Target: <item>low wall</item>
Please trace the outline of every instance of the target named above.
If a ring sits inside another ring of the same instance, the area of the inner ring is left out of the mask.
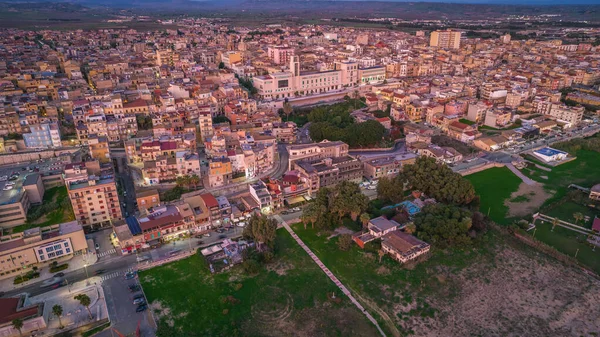
[[[183,259],[191,256],[195,254],[197,250],[194,250],[190,251],[184,251],[175,256],[174,256],[156,261],[145,263],[147,264],[138,264],[137,269],[138,271],[147,270],[168,263]]]
[[[472,174],[486,170],[493,167],[504,167],[505,165],[501,163],[493,162],[488,162],[488,163],[477,166],[464,170],[457,172],[464,176]]]

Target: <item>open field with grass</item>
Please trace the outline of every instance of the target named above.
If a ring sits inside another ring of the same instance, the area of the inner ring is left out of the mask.
[[[473,185],[477,194],[480,196],[480,211],[490,217],[491,219],[500,224],[507,224],[511,222],[507,218],[508,207],[504,204],[505,200],[510,198],[512,193],[517,191],[522,181],[506,167],[499,168],[495,167],[466,176],[465,178],[469,180]]]
[[[547,222],[541,223],[542,222],[537,220],[535,234],[534,231],[529,231],[528,234],[535,235],[535,238],[553,247],[559,251],[574,258],[577,253],[576,259],[600,275],[600,249],[594,249],[584,241],[587,236],[559,226],[556,226],[552,232],[552,224]]]
[[[591,208],[584,205],[582,205],[571,200],[568,200],[563,203],[554,206],[549,208],[543,213],[553,217],[557,217],[564,221],[570,222],[586,228],[591,228],[593,221],[594,217],[596,216],[600,217],[600,210]],[[574,213],[580,213],[584,215],[589,217],[589,221],[581,220],[576,223],[576,219],[574,217]]]
[[[177,327],[176,336],[188,337],[199,336],[377,336],[377,330],[350,302],[297,244],[284,229],[277,231],[276,248],[276,258],[256,275],[248,276],[238,266],[224,273],[212,275],[201,256],[196,255],[186,259],[146,271],[140,272],[140,279],[152,309],[163,323]]]
[[[306,229],[298,223],[293,229],[323,262],[353,293],[356,298],[372,313],[376,314],[382,326],[390,336],[579,336],[600,333],[599,317],[600,309],[595,303],[600,300],[600,285],[578,270],[566,266],[497,231],[490,231],[472,247],[464,250],[452,249],[444,251],[434,249],[430,258],[410,270],[404,269],[396,262],[386,256],[379,263],[376,244],[368,244],[364,251],[354,245],[350,251],[340,251],[336,244],[337,238],[329,238],[328,233],[319,234],[310,228]]]

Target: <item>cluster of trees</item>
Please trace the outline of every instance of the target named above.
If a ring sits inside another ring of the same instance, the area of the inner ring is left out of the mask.
[[[248,90],[252,97],[258,93],[257,89],[253,86],[253,84],[252,80],[248,78],[240,77],[236,75],[240,85]]]
[[[190,190],[193,185],[193,189],[195,190],[201,182],[201,180],[199,176],[195,174],[191,175],[177,176],[176,181],[177,186],[183,187],[187,187]]]
[[[442,248],[452,246],[465,246],[471,243],[472,239],[476,237],[478,233],[484,231],[486,227],[484,216],[478,212],[472,213],[465,209],[452,205],[436,204],[427,206],[415,217],[414,223],[416,230],[416,235],[423,240],[431,244]]]
[[[313,140],[318,141],[325,139],[334,141],[339,140],[346,142],[349,146],[354,147],[360,146],[363,147],[373,146],[381,141],[385,133],[385,128],[378,122],[373,120],[358,124],[355,123],[353,117],[349,114],[353,109],[352,103],[349,101],[328,106],[322,106],[314,108],[308,115],[308,120],[312,123],[309,129],[310,135]]]
[[[310,223],[312,227],[317,229],[330,228],[341,221],[343,217],[349,215],[352,220],[356,221],[359,217],[363,223],[368,222],[368,215],[362,216],[361,214],[367,209],[369,200],[360,190],[358,184],[347,181],[339,183],[334,189],[325,188],[321,188],[318,192],[314,201],[304,208],[301,219],[305,227]]]
[[[277,221],[264,215],[257,216],[255,213],[250,219],[243,231],[242,235],[244,238],[254,240],[256,247],[247,249],[244,253],[244,260],[242,267],[247,274],[256,274],[259,270],[261,264],[270,262],[274,256],[276,232],[277,228]]]
[[[434,158],[424,157],[419,157],[413,165],[406,165],[401,173],[391,179],[380,179],[377,188],[378,194],[381,199],[393,201],[397,201],[402,200],[405,188],[415,189],[421,191],[430,197],[434,198],[439,202],[456,205],[467,205],[473,208],[478,208],[479,204],[479,200],[471,183],[459,174],[452,171],[448,166],[437,163]]]
[[[138,129],[143,130],[148,130],[152,129],[153,125],[151,116],[147,116],[142,114],[138,114],[137,116],[136,114],[136,118]]]

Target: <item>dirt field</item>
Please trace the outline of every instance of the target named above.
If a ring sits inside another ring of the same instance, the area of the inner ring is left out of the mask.
[[[443,285],[441,290],[450,293],[457,292],[447,298],[427,297],[429,304],[436,312],[433,318],[405,315],[406,319],[397,323],[406,329],[411,328],[416,336],[526,336],[530,337],[563,336],[597,336],[600,332],[600,282],[518,243],[498,245],[493,261],[476,261],[466,268],[456,273],[449,270],[439,270],[438,278]],[[415,308],[415,302],[395,308],[400,315]]]
[[[504,205],[508,207],[508,217],[519,217],[531,214],[537,211],[548,198],[553,196],[545,190],[541,184],[530,185],[523,183],[521,183],[518,190],[512,193],[510,197],[504,201]]]

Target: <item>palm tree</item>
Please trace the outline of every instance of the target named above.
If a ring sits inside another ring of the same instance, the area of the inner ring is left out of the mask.
[[[409,234],[412,234],[416,232],[416,225],[414,223],[410,223],[405,226],[404,231]]]
[[[362,224],[364,230],[365,229],[366,229],[368,225],[370,219],[370,215],[367,213],[362,213],[360,216],[360,220]]]
[[[79,294],[74,297],[74,299],[79,301],[79,303],[83,306],[85,306],[88,311],[90,320],[93,318],[90,310],[89,307],[91,303],[91,300],[87,294]]]
[[[64,327],[63,326],[61,321],[61,317],[63,313],[63,309],[61,305],[57,304],[52,307],[52,312],[58,319],[60,328]]]
[[[385,254],[385,253],[381,248],[378,252],[379,258],[379,262],[380,264],[383,257]]]
[[[554,229],[556,225],[558,225],[560,222],[561,221],[557,218],[553,218],[552,223],[552,227],[551,231],[553,232]]]
[[[189,177],[187,176],[178,176],[176,179],[176,185],[182,187],[188,185],[189,181]]]
[[[573,218],[575,219],[575,224],[577,224],[579,220],[580,221],[582,220],[586,217],[582,214],[583,213],[577,212],[573,214]]]
[[[356,105],[357,101],[360,97],[359,91],[357,90],[356,89],[353,93],[354,105],[354,109],[356,109]]]
[[[19,335],[22,336],[22,331],[21,331],[23,327],[23,320],[19,318],[15,318],[17,319],[12,320],[12,326],[19,331]]]
[[[283,110],[286,115],[286,122],[289,121],[289,115],[293,112],[293,108],[290,103],[289,103],[286,98],[285,104],[284,102],[283,106]]]

